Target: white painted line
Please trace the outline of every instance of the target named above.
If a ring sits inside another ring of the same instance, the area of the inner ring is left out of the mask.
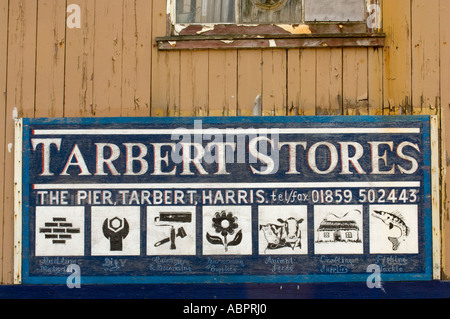
[[[68,189],[210,189],[243,188],[337,188],[384,187],[420,187],[420,182],[416,181],[406,182],[388,181],[386,182],[315,182],[293,183],[197,183],[160,183],[137,183],[89,184],[34,184],[32,189],[37,190]]]
[[[251,128],[247,129],[234,129],[230,128],[224,129],[211,128],[203,129],[187,129],[183,128],[169,129],[39,129],[33,130],[32,135],[172,135],[181,136],[184,134],[207,134],[211,135],[218,134],[234,135],[251,134],[420,134],[420,128],[396,128],[391,128],[267,128],[255,129]]]

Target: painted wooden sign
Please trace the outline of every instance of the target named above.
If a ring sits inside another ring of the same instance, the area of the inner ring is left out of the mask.
[[[18,149],[19,199],[20,214],[17,269],[22,283],[65,283],[72,268],[77,267],[83,283],[222,283],[366,281],[374,266],[379,271],[383,280],[432,280],[433,260],[431,142],[433,132],[429,117],[293,117],[209,118],[135,118],[21,119],[18,126],[18,139],[23,147]]]

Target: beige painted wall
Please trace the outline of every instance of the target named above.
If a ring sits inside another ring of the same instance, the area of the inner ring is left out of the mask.
[[[447,243],[450,239],[449,192],[445,172],[450,160],[447,149],[450,144],[450,129],[448,125],[450,106],[450,42],[450,4],[448,0],[383,0],[383,30],[386,34],[385,48],[344,48],[165,51],[158,51],[154,37],[166,35],[166,2],[161,0],[0,0],[0,93],[1,116],[0,124],[0,284],[13,283],[13,153],[14,117],[153,116],[217,116],[252,115],[255,99],[260,95],[263,115],[366,115],[435,114],[440,116],[441,132],[441,168],[443,251],[444,280],[450,272],[450,254]],[[66,9],[68,4],[78,4],[81,9],[81,28],[66,28]]]

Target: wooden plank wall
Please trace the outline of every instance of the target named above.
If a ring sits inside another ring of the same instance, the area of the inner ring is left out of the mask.
[[[450,223],[448,177],[445,173],[450,160],[447,150],[450,145],[450,129],[447,125],[450,107],[450,11],[448,0],[383,0],[383,28],[387,36],[385,48],[344,48],[222,50],[176,51],[158,51],[154,39],[166,33],[166,2],[160,0],[0,0],[0,108],[2,116],[0,126],[0,284],[13,283],[13,155],[14,117],[152,116],[319,115],[369,115],[440,114],[442,150],[441,157],[442,188],[443,252],[444,280],[450,272],[449,231]],[[66,21],[68,14],[66,9],[69,4],[78,4],[81,9],[81,28],[67,28]]]

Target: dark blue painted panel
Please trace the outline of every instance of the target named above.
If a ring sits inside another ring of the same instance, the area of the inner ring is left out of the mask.
[[[380,273],[384,281],[431,280],[432,250],[431,221],[430,130],[429,117],[241,117],[235,118],[142,118],[24,119],[23,194],[23,282],[29,284],[63,284],[79,276],[86,284],[199,283],[267,283],[364,282]]]

